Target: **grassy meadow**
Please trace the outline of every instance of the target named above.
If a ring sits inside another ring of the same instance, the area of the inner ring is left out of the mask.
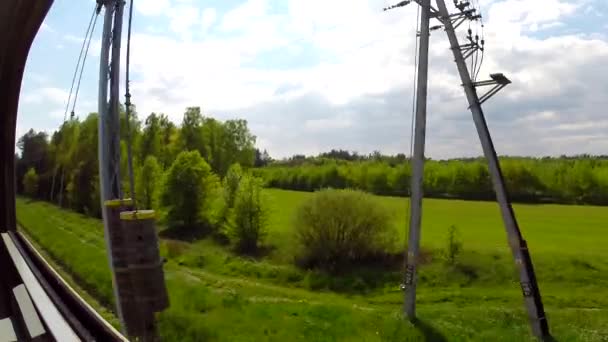
[[[417,307],[420,323],[413,325],[400,317],[403,294],[398,287],[402,277],[400,267],[365,267],[336,276],[298,268],[292,262],[297,246],[292,233],[294,211],[312,193],[267,189],[272,208],[266,241],[267,253],[255,258],[240,257],[210,239],[192,242],[161,239],[161,250],[166,259],[165,270],[172,306],[159,315],[161,337],[167,341],[462,341],[531,341],[521,294],[497,204],[492,202],[426,199],[423,208],[422,246],[427,256],[420,270]],[[514,205],[515,212],[531,251],[553,336],[558,341],[608,341],[608,215],[607,208],[587,206],[536,205]],[[101,221],[62,209],[47,203],[17,198],[17,215],[20,226],[80,288],[95,299],[94,305],[112,309],[113,304],[110,274],[107,264]],[[405,246],[407,202],[404,198],[376,197],[393,215],[392,223],[399,232],[399,246]],[[447,265],[441,258],[441,252],[445,247],[447,230],[450,225],[457,226],[464,248],[457,265]]]

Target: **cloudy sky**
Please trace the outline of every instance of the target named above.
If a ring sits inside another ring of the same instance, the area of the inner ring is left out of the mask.
[[[341,148],[365,153],[377,150],[387,153],[408,152],[412,98],[416,12],[415,4],[387,12],[381,10],[393,1],[381,0],[135,0],[132,64],[132,94],[140,116],[162,111],[179,123],[186,106],[201,106],[206,115],[222,119],[246,118],[261,148],[267,149],[274,158],[298,153],[313,154],[333,148]],[[479,78],[487,78],[490,72],[504,72],[514,83],[483,105],[499,153],[513,155],[608,154],[608,3],[604,0],[479,0],[485,23],[486,52]],[[30,129],[52,131],[62,122],[69,89],[81,43],[95,1],[56,0],[33,45],[26,69],[19,111],[18,135]],[[444,32],[439,30],[431,34],[427,136],[427,155],[436,158],[481,155],[481,150]],[[99,64],[99,42],[102,20],[100,16],[85,71],[76,114],[82,117],[97,108],[96,88]],[[463,38],[468,25],[463,24],[458,37]],[[477,23],[471,29],[482,31]]]

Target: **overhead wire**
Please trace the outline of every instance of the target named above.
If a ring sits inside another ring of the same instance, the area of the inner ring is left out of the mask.
[[[471,20],[468,20],[468,26],[467,35],[468,33],[467,39],[471,45],[471,49],[472,48],[474,48],[472,45],[473,44],[472,35]],[[474,59],[472,55],[471,58],[471,63],[469,72],[471,77],[472,78],[473,78],[474,72]]]
[[[127,139],[128,169],[129,176],[130,194],[135,210],[137,207],[136,202],[133,165],[132,146],[132,139],[130,125],[131,108],[130,79],[130,59],[131,37],[132,26],[133,8],[133,0],[130,0],[128,22],[127,41],[126,62],[125,87],[126,85],[125,102],[126,119]]]
[[[92,37],[94,32],[98,16],[96,14],[90,34],[88,38],[88,41],[86,45],[86,49],[84,54],[77,85],[76,88],[74,99],[72,107],[71,114],[70,118],[73,118],[78,97],[79,93],[79,91],[86,61],[88,54],[89,49],[92,41]]]
[[[98,13],[97,8],[97,3],[93,10],[85,35],[80,51],[78,59],[74,73],[72,81],[64,114],[64,123],[67,119],[67,115],[70,105],[73,90],[78,73],[83,54],[85,50],[85,46],[87,45],[87,37],[89,37],[92,25],[95,20],[96,22],[96,17]],[[87,50],[88,52],[88,47]]]
[[[478,28],[476,25],[475,30],[475,38],[474,36],[475,51],[474,55],[471,57],[473,62],[473,69],[471,70],[472,74],[471,73],[471,77],[475,82],[475,77],[474,77],[477,71],[478,64],[478,60],[480,51],[478,43],[479,43],[479,35]]]
[[[477,79],[481,69],[481,67],[483,64],[484,57],[485,51],[485,38],[484,25],[483,18],[484,17],[480,16],[481,32],[481,57],[477,72],[476,71],[475,80]],[[479,7],[479,12],[481,16],[481,7]]]

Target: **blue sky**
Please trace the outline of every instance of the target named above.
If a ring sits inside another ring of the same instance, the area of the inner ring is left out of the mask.
[[[251,0],[245,1],[135,0],[132,70],[133,99],[141,118],[152,112],[164,112],[178,123],[186,106],[201,106],[206,114],[222,119],[237,117],[246,118],[261,147],[278,157],[299,153],[312,154],[333,148],[344,148],[365,153],[375,150],[391,153],[408,152],[412,88],[415,18],[415,5],[384,13],[380,9],[392,3],[385,0]],[[486,114],[500,154],[553,155],[580,153],[608,153],[608,36],[608,4],[603,0],[479,0],[484,15],[487,50],[481,75],[504,71],[514,82],[485,105]],[[62,122],[69,89],[80,47],[95,1],[56,0],[32,46],[25,74],[19,108],[18,135],[31,128],[51,132]],[[440,30],[432,33],[430,59],[427,154],[435,158],[480,155],[480,149],[444,33]],[[102,21],[99,17],[75,113],[81,117],[97,108],[98,55]]]

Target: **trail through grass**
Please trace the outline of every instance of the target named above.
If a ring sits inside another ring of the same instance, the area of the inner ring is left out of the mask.
[[[496,203],[437,200],[424,200],[423,246],[432,250],[443,249],[447,227],[452,224],[458,226],[464,243],[464,252],[458,267],[449,266],[436,259],[421,268],[417,307],[422,324],[412,325],[401,318],[402,293],[398,287],[400,279],[399,270],[366,270],[338,277],[331,277],[319,272],[301,270],[292,265],[290,257],[295,244],[291,237],[291,218],[296,206],[312,194],[268,189],[273,202],[270,232],[267,242],[275,247],[268,256],[258,259],[238,257],[207,239],[192,244],[168,240],[161,241],[162,254],[168,259],[165,269],[172,307],[159,316],[161,336],[167,341],[433,341],[438,340],[531,341],[520,291]],[[530,245],[553,334],[558,341],[608,341],[608,231],[608,209],[595,207],[540,205],[516,205],[515,209],[524,234]],[[113,298],[103,238],[101,221],[63,210],[47,203],[30,201],[19,198],[17,202],[19,224],[74,280],[105,307],[112,308]],[[405,199],[378,197],[394,215],[394,225],[405,233]]]

